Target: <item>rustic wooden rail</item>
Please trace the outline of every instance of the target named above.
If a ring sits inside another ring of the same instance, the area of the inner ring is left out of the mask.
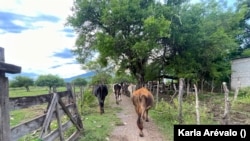
[[[15,141],[28,134],[35,131],[39,131],[40,133],[39,139],[46,141],[53,141],[57,139],[61,141],[67,140],[72,141],[76,140],[79,136],[83,128],[82,122],[78,110],[74,93],[72,93],[72,87],[67,83],[67,91],[61,92],[57,92],[49,94],[45,94],[37,96],[17,97],[13,98],[9,98],[8,85],[8,78],[5,77],[5,73],[21,73],[21,67],[9,64],[4,63],[4,49],[0,47],[0,121],[1,119],[0,128],[0,141]],[[37,105],[43,104],[48,103],[47,110],[46,108],[46,113],[41,113],[41,115],[30,120],[10,128],[10,120],[9,111],[21,109],[26,108]],[[71,136],[65,139],[63,133],[72,126],[75,126],[76,130]],[[50,131],[50,125],[53,120],[57,120],[57,129]],[[63,123],[62,122],[61,118],[64,114],[67,116],[69,120]]]
[[[58,138],[60,138],[61,141],[65,140],[63,134],[64,131],[73,126],[75,126],[77,130],[66,140],[76,140],[79,136],[83,128],[82,122],[76,104],[76,100],[75,102],[73,94],[70,89],[67,91],[60,92],[54,93],[41,95],[37,96],[21,97],[10,98],[10,109],[13,110],[25,108],[32,106],[39,105],[44,103],[48,103],[49,105],[47,109],[47,113],[45,114],[41,113],[41,115],[36,117],[35,118],[28,121],[20,124],[11,128],[11,141],[15,141],[24,136],[32,132],[40,130],[39,132],[41,132],[39,138],[43,140],[44,141],[52,141]],[[52,121],[53,120],[57,120],[58,126],[58,128],[53,131],[49,131],[49,126]],[[62,124],[61,118],[59,118],[66,114],[69,119],[69,120]],[[34,101],[31,100],[34,99]]]

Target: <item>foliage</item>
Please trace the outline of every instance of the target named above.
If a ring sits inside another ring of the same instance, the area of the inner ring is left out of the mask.
[[[91,92],[91,90],[87,89],[84,93],[84,100],[83,104],[85,105],[81,112],[83,113],[83,120],[84,130],[85,128],[83,135],[79,140],[80,141],[90,140],[101,141],[107,139],[110,133],[115,127],[115,125],[120,124],[122,124],[121,123],[120,119],[115,115],[121,110],[119,108],[115,108],[111,106],[110,98],[107,98],[112,95],[110,95],[106,98],[105,103],[105,113],[104,115],[100,115],[99,111],[97,110],[98,104],[97,100]]]
[[[63,86],[64,84],[64,80],[58,76],[56,75],[49,74],[45,75],[40,75],[37,79],[35,83],[37,86],[45,86],[49,87],[49,92],[51,92],[51,88],[54,87]]]
[[[242,52],[242,57],[250,57],[250,48],[246,49]]]
[[[176,99],[175,98],[171,104],[163,100],[159,101],[159,103],[149,112],[151,117],[152,117],[158,126],[161,127],[162,131],[162,132],[166,133],[167,138],[171,138],[168,140],[173,140],[173,128],[175,124],[179,124],[178,121],[178,100]],[[192,124],[196,123],[195,103],[193,99],[195,98],[191,96],[191,97],[186,100],[183,101],[182,106],[183,118],[184,124]],[[203,106],[200,105],[200,118],[201,124],[217,124],[214,120],[213,122],[212,114],[207,112],[208,111],[207,107]]]
[[[16,76],[10,83],[10,87],[14,87],[12,88],[17,87],[25,87],[26,89],[26,91],[30,91],[29,86],[33,86],[34,84],[34,80],[31,78],[23,76]]]
[[[238,52],[234,55],[237,57],[238,57],[237,55],[241,56],[241,53],[243,53],[245,49],[249,49],[250,47],[250,39],[249,41],[250,36],[249,29],[250,31],[250,26],[249,22],[250,16],[250,5],[249,0],[238,0],[237,3],[236,7],[237,11],[243,10],[242,9],[242,7],[245,8],[246,14],[244,15],[244,19],[242,19],[240,23],[240,27],[245,29],[244,33],[240,34],[238,37],[241,43],[241,45],[238,50]]]
[[[249,25],[245,23],[249,16],[249,5],[246,0],[237,3],[237,9],[227,6],[225,2],[213,0],[199,2],[194,4],[186,0],[177,1],[165,1],[165,3],[160,3],[153,0],[148,1],[138,0],[129,1],[127,0],[122,1],[112,0],[108,2],[95,0],[88,1],[84,0],[76,0],[72,9],[74,15],[68,16],[67,25],[73,27],[78,34],[78,38],[76,42],[76,47],[73,51],[77,57],[78,61],[83,64],[91,59],[95,54],[99,55],[97,61],[103,67],[108,66],[116,72],[124,72],[128,70],[135,79],[140,83],[146,80],[151,80],[158,79],[160,74],[186,78],[196,83],[200,83],[204,81],[211,82],[215,84],[219,84],[223,81],[228,82],[230,74],[230,60],[239,54],[240,43],[241,44],[248,39],[243,34]],[[111,62],[112,65],[107,65]]]
[[[240,88],[239,91],[237,99],[235,102],[236,102],[236,104],[234,102],[234,105],[237,105],[237,103],[239,103],[246,104],[250,103],[250,87],[243,87],[245,88]]]
[[[112,76],[109,74],[105,72],[101,72],[92,77],[91,82],[90,80],[90,85],[103,84],[109,84],[111,80]]]
[[[172,46],[171,50],[175,51],[175,54],[179,54],[170,58],[169,64],[166,68],[165,72],[173,72],[173,74],[177,76],[191,79],[194,81],[202,82],[202,80],[207,80],[224,81],[228,81],[228,77],[230,74],[230,56],[239,46],[239,45],[236,39],[238,35],[242,33],[245,29],[239,28],[240,21],[244,16],[244,10],[235,12],[230,9],[232,8],[225,8],[224,3],[212,0],[208,1],[203,1],[199,3],[195,4],[190,4],[188,3],[181,8],[180,13],[182,24],[181,26],[173,25],[172,35],[169,42],[174,41],[175,44],[170,45]]]
[[[87,81],[83,78],[77,78],[73,80],[73,84],[77,86],[86,86],[87,85]]]
[[[76,0],[72,9],[73,15],[68,17],[67,24],[73,27],[78,34],[78,38],[76,42],[77,47],[73,51],[77,56],[77,60],[82,64],[92,58],[97,51],[99,54],[97,61],[105,67],[111,59],[118,67],[116,71],[124,71],[129,69],[132,75],[136,78],[138,82],[143,82],[145,73],[144,71],[147,62],[152,54],[152,50],[160,47],[157,42],[158,39],[162,37],[168,37],[169,33],[170,19],[166,19],[165,13],[168,13],[167,8],[161,4],[152,0],[147,1],[141,0],[135,0],[131,1],[127,0],[122,1],[112,0],[108,2],[95,0],[88,1]]]
[[[78,104],[80,108],[81,106],[80,113],[83,115],[88,114],[92,112],[91,109],[92,111],[91,107],[98,106],[96,102],[95,104],[96,98],[93,94],[92,89],[85,88],[85,90],[82,95],[81,97],[83,97],[83,99],[78,100]]]
[[[132,76],[128,74],[120,73],[122,74],[114,75],[116,76],[112,78],[112,83],[119,83],[123,82],[132,83],[136,83],[133,77],[134,76]]]

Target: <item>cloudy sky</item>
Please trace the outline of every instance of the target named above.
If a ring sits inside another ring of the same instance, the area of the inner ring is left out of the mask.
[[[71,28],[64,26],[66,19],[71,13],[70,9],[73,4],[73,0],[0,0],[0,47],[3,47],[5,51],[5,62],[11,64],[23,67],[20,75],[31,76],[29,77],[35,78],[39,75],[50,74],[58,75],[63,78],[67,78],[81,74],[86,73],[86,71],[81,69],[81,65],[77,63],[73,55],[70,51],[74,46],[76,36]],[[12,74],[6,74],[10,79],[16,76]],[[199,0],[191,0],[195,2]]]
[[[58,75],[63,78],[67,78],[84,73],[87,71],[81,70],[81,65],[77,63],[73,55],[70,51],[74,46],[76,36],[71,28],[64,26],[66,19],[71,13],[70,9],[73,4],[73,0],[0,0],[0,47],[3,47],[5,51],[5,62],[11,64],[17,65],[22,67],[22,74],[28,74],[33,77],[37,75],[50,74]],[[11,77],[12,75],[6,75]]]

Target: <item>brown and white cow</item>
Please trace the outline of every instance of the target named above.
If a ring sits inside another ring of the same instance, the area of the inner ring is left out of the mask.
[[[134,107],[135,105],[135,110],[138,116],[137,121],[137,125],[140,130],[139,134],[142,138],[144,136],[143,131],[143,121],[144,119],[147,123],[149,121],[148,116],[148,112],[151,107],[153,107],[154,99],[153,95],[152,94],[149,90],[144,87],[143,87],[139,89],[138,89],[132,93],[132,97],[131,97]]]

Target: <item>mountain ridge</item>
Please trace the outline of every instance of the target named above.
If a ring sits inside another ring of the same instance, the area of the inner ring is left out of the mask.
[[[96,74],[93,72],[88,72],[86,73],[74,76],[68,78],[64,78],[65,83],[66,82],[70,82],[75,79],[78,78],[83,78],[87,80],[89,79],[94,75]]]

